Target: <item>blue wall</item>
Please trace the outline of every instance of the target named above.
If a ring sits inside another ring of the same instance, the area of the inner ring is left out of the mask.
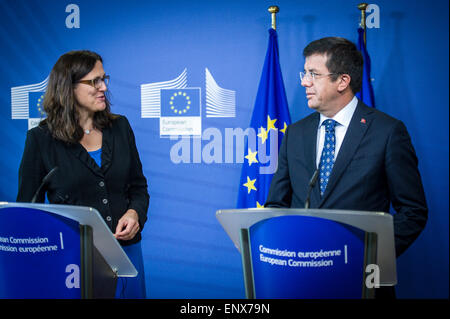
[[[73,49],[91,49],[103,55],[105,71],[111,75],[112,112],[127,115],[134,129],[151,196],[148,221],[142,234],[148,293],[149,298],[244,298],[244,291],[240,255],[215,218],[215,210],[235,207],[239,184],[241,163],[224,163],[226,147],[219,145],[223,151],[222,163],[194,163],[191,150],[191,163],[174,163],[170,156],[171,149],[178,141],[160,137],[159,118],[141,118],[141,84],[173,80],[187,68],[187,87],[200,87],[202,96],[202,131],[214,127],[224,140],[225,128],[248,127],[267,45],[270,16],[267,10],[272,1],[122,1],[0,0],[0,103],[1,151],[0,200],[14,201],[17,190],[17,174],[28,124],[27,119],[12,119],[11,88],[43,82],[60,55]],[[380,8],[380,27],[367,30],[367,46],[372,62],[372,74],[377,108],[403,121],[409,129],[417,154],[430,212],[428,224],[419,238],[398,261],[398,280],[397,293],[400,298],[448,298],[449,277],[448,242],[449,213],[448,196],[449,133],[448,128],[449,94],[448,1],[383,1],[374,2]],[[326,36],[341,36],[356,41],[359,16],[358,1],[328,0],[305,2],[280,0],[276,3],[280,8],[277,25],[281,63],[292,120],[296,121],[309,114],[304,91],[299,82],[298,72],[303,69],[302,49],[309,41]],[[205,67],[210,71],[218,86],[235,92],[235,118],[213,118],[205,116]],[[71,3],[77,4],[80,10],[80,28],[67,28],[66,19],[71,13],[65,9]]]

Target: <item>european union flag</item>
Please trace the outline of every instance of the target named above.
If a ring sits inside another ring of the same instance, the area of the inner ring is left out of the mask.
[[[187,117],[200,116],[200,88],[185,88],[183,89],[161,89],[160,93],[161,99],[161,117]]]
[[[364,62],[363,69],[363,73],[362,86],[360,91],[355,95],[362,101],[369,106],[375,107],[374,92],[371,83],[371,79],[370,75],[371,69],[371,65],[370,58],[366,49],[366,46],[364,42],[364,29],[360,27],[358,29],[358,50],[362,53]]]
[[[257,141],[252,141],[250,134],[247,140],[245,154],[246,154],[242,169],[239,190],[237,208],[247,208],[262,207],[266,200],[273,174],[276,171],[278,159],[278,151],[287,126],[291,123],[285,90],[280,67],[278,49],[277,34],[274,29],[269,29],[269,42],[258,90],[250,126],[255,132],[255,137]]]
[[[44,118],[45,116],[44,108],[43,107],[43,103],[45,92],[29,92],[29,118]]]

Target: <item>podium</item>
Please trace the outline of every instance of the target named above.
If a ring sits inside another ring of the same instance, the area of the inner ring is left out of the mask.
[[[98,211],[92,208],[79,206],[17,203],[0,202],[0,298],[16,299],[41,298],[55,298],[59,299],[74,298],[90,299],[95,298],[114,298],[118,277],[137,277],[137,271],[111,232]]]
[[[374,298],[376,288],[383,286],[393,286],[397,283],[395,246],[392,215],[381,212],[374,212],[320,209],[253,208],[249,209],[217,210],[216,217],[241,254],[244,274],[245,289],[247,298],[280,299],[323,299],[345,299]]]

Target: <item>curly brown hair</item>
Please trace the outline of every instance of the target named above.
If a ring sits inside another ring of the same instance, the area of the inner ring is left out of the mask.
[[[47,118],[42,121],[40,125],[47,125],[54,138],[69,143],[77,143],[83,138],[83,130],[79,124],[79,115],[74,94],[74,85],[93,69],[97,61],[103,62],[101,56],[94,52],[85,50],[67,52],[59,58],[52,69],[49,78],[48,84],[43,103]],[[111,125],[112,120],[118,116],[110,112],[110,104],[107,93],[105,95],[106,108],[102,111],[94,113],[93,123],[94,127],[100,130]]]

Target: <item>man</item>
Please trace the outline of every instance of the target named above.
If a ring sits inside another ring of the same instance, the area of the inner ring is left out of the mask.
[[[395,210],[394,221],[395,244],[397,257],[403,253],[418,236],[426,224],[428,211],[420,175],[417,167],[418,161],[408,133],[403,123],[373,108],[369,107],[354,96],[361,88],[363,64],[362,56],[353,43],[343,38],[329,37],[314,41],[305,48],[303,54],[305,58],[304,72],[300,73],[302,86],[305,87],[309,108],[317,111],[287,128],[280,150],[277,172],[274,174],[265,207],[281,207],[304,208],[309,182],[317,168],[320,173],[319,178],[311,193],[310,208],[336,209],[389,212],[391,203]]]

